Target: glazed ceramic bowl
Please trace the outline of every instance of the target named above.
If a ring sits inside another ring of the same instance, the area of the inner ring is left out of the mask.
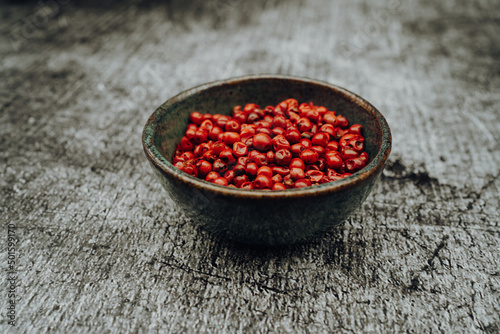
[[[366,198],[381,174],[391,149],[391,136],[389,127],[383,116],[370,104],[360,97],[344,89],[328,83],[308,79],[282,76],[257,75],[237,78],[205,84],[183,92],[165,102],[151,115],[144,128],[142,140],[145,153],[156,176],[173,200],[195,223],[224,238],[243,243],[258,245],[281,245],[302,242],[328,231],[345,220]],[[191,176],[174,167],[171,160],[175,147],[185,133],[190,112],[230,114],[233,106],[255,103],[261,106],[274,105],[288,98],[296,98],[300,103],[312,101],[346,117],[351,124],[359,123],[364,127],[365,148],[371,160],[365,168],[349,177],[337,181],[310,187],[277,191],[245,190],[221,186]]]

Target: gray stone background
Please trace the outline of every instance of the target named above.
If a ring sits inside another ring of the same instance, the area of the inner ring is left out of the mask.
[[[0,332],[39,333],[124,333],[128,332],[211,333],[324,333],[500,333],[499,186],[500,140],[500,2],[495,0],[265,1],[222,0],[200,1],[51,1],[3,2],[0,6],[0,199],[1,247]],[[171,203],[149,169],[141,145],[141,132],[146,119],[160,103],[183,90],[205,82],[259,72],[311,77],[340,85],[366,98],[385,115],[393,131],[393,152],[385,172],[364,205],[341,226],[322,237],[305,244],[274,249],[254,249],[219,240],[194,225]],[[15,327],[8,324],[8,225],[14,226],[17,279],[15,283]]]

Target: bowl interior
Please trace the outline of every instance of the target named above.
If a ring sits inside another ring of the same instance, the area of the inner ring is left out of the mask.
[[[300,103],[312,101],[316,105],[322,105],[347,118],[350,124],[361,124],[364,128],[363,133],[365,140],[365,149],[369,155],[370,161],[374,159],[381,148],[383,133],[382,126],[377,118],[378,112],[365,101],[356,95],[336,86],[320,82],[298,79],[259,76],[241,79],[237,79],[199,86],[184,92],[169,100],[160,107],[154,115],[156,127],[154,139],[154,144],[168,163],[167,166],[174,168],[170,163],[176,146],[184,134],[188,123],[190,113],[194,111],[205,113],[230,115],[232,108],[236,105],[243,106],[248,103],[256,103],[262,108],[268,105],[275,105],[288,98],[296,98]]]

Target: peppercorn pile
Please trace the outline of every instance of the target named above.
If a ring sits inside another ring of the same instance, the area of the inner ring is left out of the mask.
[[[279,190],[304,187],[331,182],[344,178],[365,167],[369,158],[364,149],[364,138],[361,134],[362,126],[358,124],[349,126],[347,119],[322,106],[315,106],[312,102],[299,104],[296,99],[288,99],[275,106],[267,106],[262,109],[257,105],[252,103],[246,104],[244,108],[236,105],[232,111],[232,116],[194,112],[190,116],[190,120],[185,135],[177,145],[173,157],[173,164],[186,173],[216,184],[244,189]]]

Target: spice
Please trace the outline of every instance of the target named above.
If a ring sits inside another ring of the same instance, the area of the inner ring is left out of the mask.
[[[216,184],[244,189],[281,190],[306,187],[335,181],[346,177],[364,168],[369,162],[368,154],[364,151],[365,139],[362,135],[362,126],[358,124],[349,125],[347,118],[322,106],[315,106],[312,102],[299,104],[296,99],[287,99],[274,106],[267,106],[262,109],[254,103],[233,107],[232,116],[217,114],[205,114],[195,111],[189,117],[190,122],[173,155],[172,163],[179,169],[191,175]]]

